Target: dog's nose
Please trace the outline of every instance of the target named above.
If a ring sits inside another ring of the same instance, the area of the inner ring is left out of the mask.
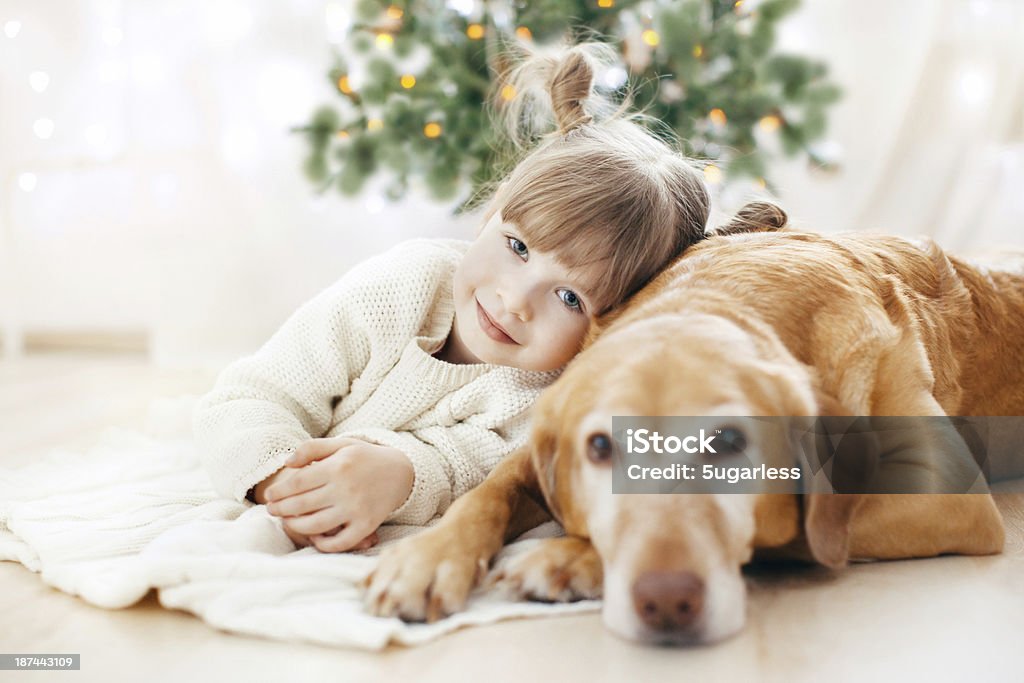
[[[640,575],[634,583],[632,591],[635,610],[642,621],[650,628],[665,632],[686,630],[691,627],[702,611],[704,598],[704,581],[699,577],[690,571],[649,571]]]

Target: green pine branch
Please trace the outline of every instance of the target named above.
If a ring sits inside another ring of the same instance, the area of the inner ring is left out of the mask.
[[[500,176],[514,159],[508,146],[491,127],[483,108],[495,74],[494,63],[500,42],[527,29],[532,40],[547,41],[566,36],[607,39],[619,49],[628,65],[646,64],[628,73],[635,101],[680,139],[684,153],[718,167],[727,183],[752,178],[770,188],[769,167],[771,155],[761,144],[775,137],[784,155],[803,155],[819,167],[829,162],[813,152],[813,144],[827,132],[827,111],[842,95],[819,60],[774,52],[776,24],[799,6],[799,0],[658,0],[641,4],[632,0],[615,0],[609,8],[594,0],[533,0],[527,3],[505,2],[507,25],[498,25],[502,15],[486,3],[478,25],[457,13],[440,0],[359,0],[348,39],[365,82],[353,85],[347,79],[354,67],[338,57],[327,73],[339,96],[336,103],[316,110],[308,123],[295,129],[309,142],[304,172],[321,189],[333,187],[349,195],[358,193],[370,177],[383,172],[389,179],[387,197],[401,199],[414,179],[423,180],[435,198],[449,200],[462,193],[459,209]],[[428,51],[427,65],[418,73],[400,74],[397,61],[418,48]],[[651,45],[623,33],[627,15],[644,32]]]

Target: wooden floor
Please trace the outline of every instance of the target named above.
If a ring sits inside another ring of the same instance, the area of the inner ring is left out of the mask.
[[[953,558],[859,565],[836,575],[814,568],[759,569],[750,573],[749,625],[741,635],[715,646],[684,649],[643,648],[620,640],[603,630],[597,615],[525,620],[466,629],[419,648],[396,648],[377,654],[263,640],[218,632],[192,616],[162,609],[152,595],[139,605],[122,611],[103,611],[43,585],[36,575],[14,563],[0,563],[0,653],[82,654],[81,672],[0,673],[0,680],[289,681],[303,680],[458,681],[610,681],[639,680],[778,681],[947,680],[1024,681],[1024,494],[998,496],[1011,539],[1005,555],[987,558]],[[54,447],[86,447],[108,426],[140,427],[151,397],[204,392],[212,382],[211,374],[157,371],[137,357],[50,355],[0,361],[0,467],[24,463]]]

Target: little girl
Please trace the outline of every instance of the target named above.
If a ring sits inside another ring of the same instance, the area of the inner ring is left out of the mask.
[[[499,461],[526,441],[530,405],[578,350],[591,320],[634,293],[684,248],[704,237],[710,201],[700,173],[691,163],[619,109],[603,119],[592,116],[611,104],[592,90],[595,68],[609,52],[606,46],[587,43],[551,56],[532,55],[506,79],[520,95],[507,112],[519,140],[524,126],[542,125],[545,110],[557,127],[509,173],[491,201],[475,241],[411,240],[358,266],[297,311],[259,351],[230,365],[195,409],[194,429],[207,471],[220,494],[267,504],[294,542],[331,553],[366,548],[376,543],[376,528],[385,523],[423,525],[446,509],[453,499],[478,484]]]

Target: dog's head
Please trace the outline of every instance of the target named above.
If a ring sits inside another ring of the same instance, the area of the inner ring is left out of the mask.
[[[605,574],[603,618],[608,629],[627,638],[644,642],[699,643],[716,641],[739,631],[745,620],[745,587],[741,572],[755,548],[779,547],[805,537],[814,558],[833,567],[846,562],[846,531],[856,499],[839,496],[818,496],[802,511],[799,496],[776,494],[612,494],[612,416],[696,415],[709,416],[816,415],[822,403],[805,368],[781,348],[754,350],[750,334],[722,317],[688,315],[685,320],[664,315],[612,328],[579,355],[535,406],[532,460],[547,504],[569,533],[589,538],[602,559]],[[766,422],[754,420],[743,437],[751,449],[788,447],[776,440],[789,437]]]

